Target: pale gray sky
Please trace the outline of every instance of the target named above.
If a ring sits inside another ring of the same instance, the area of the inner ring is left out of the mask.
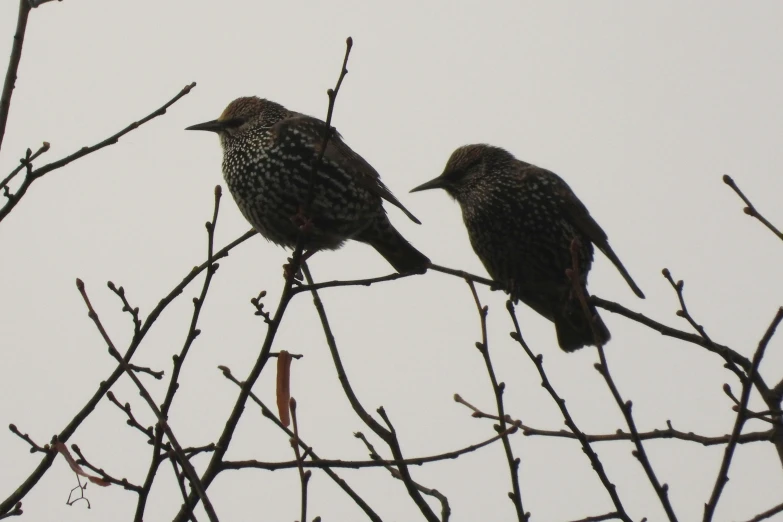
[[[105,281],[124,285],[132,303],[146,313],[206,255],[204,223],[212,214],[213,187],[221,182],[219,141],[211,135],[184,132],[183,127],[214,118],[237,96],[258,95],[323,119],[349,34],[356,42],[333,121],[350,145],[376,167],[386,184],[423,223],[419,227],[390,207],[391,220],[408,239],[437,263],[485,275],[467,240],[457,205],[443,193],[406,194],[409,189],[439,174],[453,148],[469,142],[490,142],[564,177],[608,233],[613,247],[648,297],[638,301],[605,257],[598,254],[589,290],[686,331],[673,291],[659,273],[664,266],[684,281],[689,308],[712,337],[749,357],[782,300],[781,243],[759,223],[742,214],[742,203],[720,180],[728,172],[772,222],[782,225],[783,5],[777,2],[658,2],[644,6],[617,2],[396,2],[392,4],[338,0],[313,6],[289,2],[82,2],[49,3],[32,12],[0,163],[0,175],[11,170],[25,149],[49,140],[48,162],[95,142],[157,108],[192,80],[199,85],[168,112],[111,147],[41,179],[0,227],[0,323],[3,363],[0,367],[1,424],[15,423],[41,444],[61,430],[114,367],[73,284],[81,276],[117,345],[126,346],[131,328]],[[431,274],[368,288],[324,290],[323,296],[351,380],[367,409],[386,406],[410,458],[458,448],[492,436],[491,424],[473,418],[450,398],[457,392],[479,407],[493,409],[492,389],[474,342],[480,339],[479,321],[468,288],[456,278]],[[256,237],[221,262],[200,323],[202,332],[188,358],[170,424],[187,446],[215,440],[238,391],[215,368],[222,363],[243,379],[257,355],[265,328],[248,303],[263,287],[273,308],[283,284],[280,268],[289,253]],[[668,418],[680,429],[713,436],[729,432],[735,419],[722,383],[739,384],[719,358],[605,311],[601,314],[614,336],[606,351],[614,377],[642,429],[664,428]],[[350,408],[339,385],[309,297],[302,295],[288,311],[276,347],[306,355],[293,363],[293,394],[298,402],[302,437],[323,457],[365,459],[366,451],[351,433],[367,430]],[[568,520],[612,511],[611,502],[576,442],[515,436],[524,504],[536,520]],[[552,324],[520,306],[523,332],[585,432],[608,433],[626,426],[600,375],[592,368],[598,357],[592,347],[570,355],[558,350]],[[500,444],[483,451],[412,471],[416,480],[449,496],[454,521],[513,520],[508,473]],[[500,378],[506,382],[508,413],[537,428],[560,429],[563,421],[526,356],[512,340],[502,294],[478,290],[489,310],[490,348]],[[223,520],[294,520],[299,514],[299,480],[295,471],[223,473],[208,491]],[[681,520],[699,519],[717,473],[723,449],[679,441],[651,441],[645,446]],[[716,521],[743,520],[782,501],[783,473],[772,445],[755,444],[738,448]],[[139,483],[146,472],[150,449],[105,399],[71,440],[111,474]],[[128,520],[137,497],[117,487],[87,489],[93,509],[63,504],[74,476],[61,459],[24,501],[26,520]],[[661,507],[627,442],[595,445],[633,519],[664,520]],[[197,287],[193,286],[162,316],[135,361],[170,373],[172,357],[183,341]],[[378,470],[340,472],[386,520],[415,520],[420,515],[400,484]],[[287,437],[250,406],[228,454],[229,458],[292,459]],[[390,266],[369,247],[351,243],[340,251],[319,254],[309,263],[317,279],[350,279],[390,273]],[[330,520],[363,520],[363,513],[322,473],[314,472],[309,513]],[[0,433],[0,497],[5,498],[39,462],[17,437]],[[169,520],[181,502],[168,469],[162,472],[146,520]],[[217,229],[218,245],[227,243],[249,228],[226,191]],[[8,57],[18,2],[0,5],[0,56]],[[777,337],[770,346],[761,372],[772,385],[782,377],[783,341]],[[154,419],[125,378],[114,391],[147,425]],[[274,375],[266,371],[254,390],[272,404]],[[147,383],[160,398],[165,384]]]

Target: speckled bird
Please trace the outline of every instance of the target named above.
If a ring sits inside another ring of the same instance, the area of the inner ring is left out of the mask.
[[[568,353],[587,345],[595,345],[594,334],[577,298],[566,272],[572,265],[571,245],[574,238],[579,240],[578,258],[582,289],[586,294],[587,275],[593,260],[593,245],[597,246],[613,263],[638,297],[645,298],[610,246],[606,234],[567,184],[555,173],[517,159],[504,149],[484,144],[462,146],[453,152],[442,175],[415,188],[411,192],[439,188],[443,189],[459,203],[472,246],[493,279],[503,285],[515,301],[520,300],[549,320],[554,322],[560,347]],[[610,333],[592,305],[598,340],[603,344],[610,339]]]
[[[314,179],[311,205],[305,216],[312,170],[323,147],[326,124],[319,119],[288,110],[280,104],[256,97],[242,97],[231,102],[218,119],[192,126],[186,129],[212,131],[219,135],[224,154],[222,167],[225,181],[242,214],[260,234],[272,242],[287,248],[295,247],[301,226],[307,226],[306,257],[320,250],[337,250],[349,238],[372,245],[399,273],[425,272],[430,260],[408,243],[389,221],[382,204],[383,199],[399,208],[415,223],[420,224],[419,220],[406,209],[384,185],[375,169],[347,145],[336,131],[332,133]]]

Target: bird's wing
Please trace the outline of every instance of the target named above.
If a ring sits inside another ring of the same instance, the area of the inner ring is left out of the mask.
[[[363,158],[349,147],[343,140],[340,134],[332,127],[332,134],[328,142],[323,158],[333,163],[353,176],[359,186],[378,196],[399,208],[413,221],[418,224],[422,224],[413,214],[409,212],[381,181],[379,173]],[[325,129],[325,123],[318,119],[310,116],[296,114],[277,123],[273,126],[273,132],[277,140],[284,139],[287,133],[296,133],[313,152],[315,158],[322,151]]]
[[[588,209],[578,198],[564,180],[551,171],[534,166],[530,166],[525,169],[535,169],[541,178],[546,178],[551,184],[553,190],[562,208],[564,214],[570,218],[570,222],[581,232],[587,236],[613,263],[636,295],[644,299],[644,294],[634,281],[622,263],[609,244],[607,234],[589,213]]]

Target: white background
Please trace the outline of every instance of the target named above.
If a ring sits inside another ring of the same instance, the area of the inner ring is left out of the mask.
[[[204,223],[212,214],[213,187],[222,181],[217,137],[183,131],[185,126],[216,118],[232,98],[258,94],[323,119],[349,34],[356,41],[333,121],[348,143],[378,169],[387,185],[424,224],[417,226],[390,207],[394,226],[437,263],[485,275],[469,244],[457,205],[441,192],[406,194],[409,189],[439,174],[453,148],[466,143],[489,142],[562,175],[609,234],[610,242],[648,298],[638,301],[606,258],[599,254],[590,278],[590,291],[687,331],[673,292],[659,272],[665,266],[684,281],[689,308],[712,337],[749,357],[781,302],[783,244],[742,210],[742,203],[720,178],[728,172],[772,222],[783,224],[779,198],[783,189],[783,48],[780,33],[783,9],[778,2],[658,2],[644,6],[605,1],[577,3],[401,2],[390,4],[338,0],[313,6],[297,2],[48,2],[32,12],[0,161],[0,175],[10,171],[26,148],[53,143],[39,165],[101,140],[158,107],[193,80],[199,85],[167,113],[112,146],[38,180],[0,229],[0,424],[15,423],[41,444],[62,429],[115,366],[86,312],[73,281],[80,276],[117,345],[125,348],[132,328],[106,281],[124,285],[130,300],[144,315],[206,255]],[[422,456],[473,444],[494,435],[490,421],[475,420],[451,398],[456,393],[491,412],[494,401],[482,359],[473,345],[480,337],[478,317],[467,286],[457,278],[431,273],[374,287],[326,290],[323,296],[351,381],[369,411],[383,404],[397,427],[406,456]],[[215,369],[222,363],[243,379],[257,356],[265,329],[248,300],[266,288],[268,308],[278,301],[286,252],[256,236],[220,264],[200,322],[202,332],[187,360],[170,422],[184,446],[215,441],[239,391]],[[681,430],[716,436],[730,432],[735,418],[722,383],[740,386],[718,357],[602,310],[614,338],[607,348],[611,370],[641,429],[664,428],[668,418]],[[324,458],[366,459],[366,451],[352,432],[371,433],[352,412],[339,385],[309,297],[301,295],[287,313],[275,348],[306,355],[293,364],[293,394],[298,402],[302,438]],[[525,509],[537,520],[566,520],[613,511],[609,498],[576,441],[525,437],[514,435]],[[609,433],[626,426],[601,376],[592,368],[598,357],[592,347],[570,355],[558,350],[552,324],[520,306],[523,332],[536,353],[543,353],[549,376],[586,433]],[[475,454],[412,470],[416,480],[449,496],[454,521],[514,520],[506,460],[498,443]],[[479,289],[489,309],[490,347],[512,416],[538,428],[561,429],[563,421],[526,356],[512,340],[503,295]],[[297,471],[249,471],[223,472],[208,492],[222,520],[295,520],[300,515]],[[657,440],[645,446],[681,520],[700,520],[724,450],[681,441]],[[72,439],[89,459],[113,475],[142,483],[151,449],[117,409],[105,399]],[[739,446],[715,520],[745,520],[783,500],[782,466],[771,444]],[[64,505],[75,478],[61,458],[24,501],[24,520],[130,520],[137,496],[118,487],[87,489],[93,507]],[[666,518],[628,442],[595,445],[632,518]],[[197,282],[159,319],[134,362],[169,372],[187,330]],[[385,520],[416,520],[421,516],[400,482],[375,469],[339,472]],[[294,457],[284,434],[248,406],[227,458],[288,460]],[[339,251],[319,254],[309,264],[318,280],[386,275],[391,269],[372,248],[351,243]],[[362,521],[365,515],[323,473],[313,471],[308,519]],[[0,498],[9,495],[41,460],[10,432],[0,433]],[[169,520],[181,502],[169,467],[162,467],[145,520]],[[229,242],[249,228],[226,192],[217,228],[217,245]],[[761,372],[771,386],[783,376],[783,342],[779,336],[770,345]],[[10,53],[17,1],[0,4],[0,57]],[[146,426],[155,422],[127,378],[114,388]],[[274,377],[270,366],[254,391],[272,404]],[[147,379],[148,386],[161,402],[166,384]],[[750,422],[746,429],[767,429],[762,422]]]

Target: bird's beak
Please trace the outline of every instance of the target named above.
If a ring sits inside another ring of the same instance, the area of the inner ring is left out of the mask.
[[[410,193],[426,190],[433,189],[441,188],[445,188],[446,182],[442,177],[438,177],[429,181],[410,190]]]
[[[224,121],[214,120],[187,127],[185,130],[199,130],[204,131],[219,132],[225,129],[226,125]]]

